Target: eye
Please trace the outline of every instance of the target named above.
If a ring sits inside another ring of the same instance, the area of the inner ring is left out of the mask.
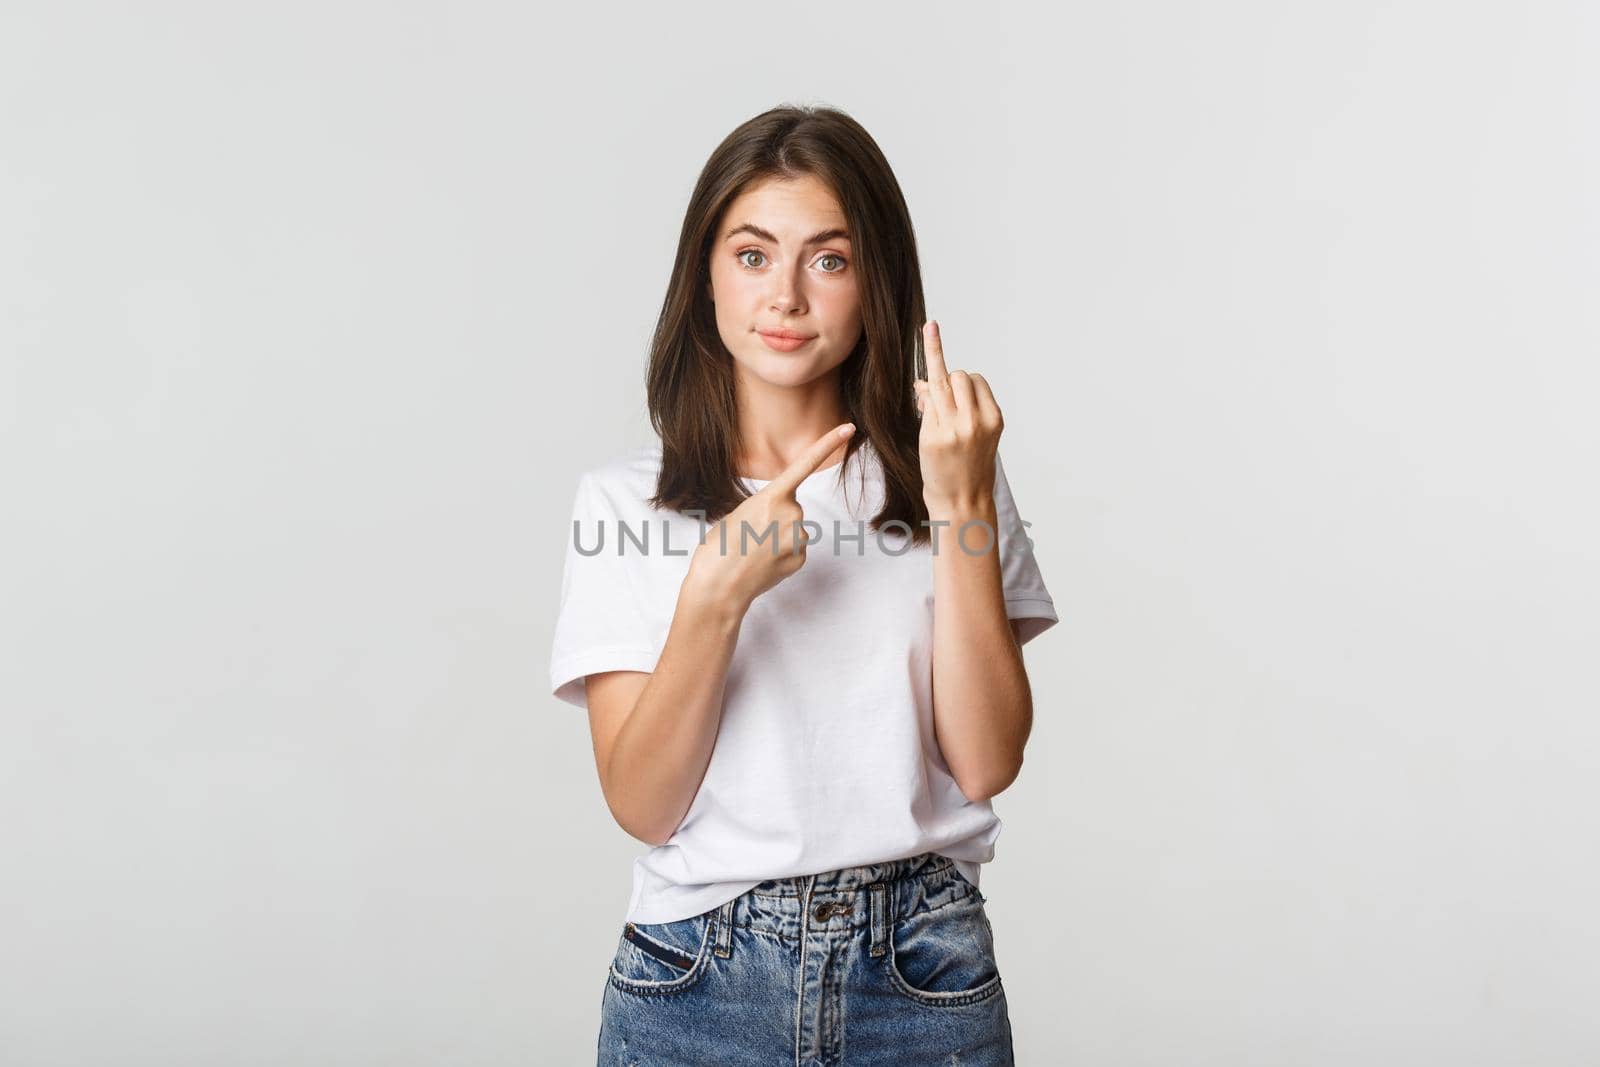
[[[765,255],[761,250],[754,248],[748,248],[738,251],[735,255],[736,260],[748,270],[755,270],[764,265]],[[848,264],[844,257],[834,253],[825,253],[817,260],[818,264],[828,260],[835,261],[838,265],[832,268],[823,268],[824,273],[836,274],[844,272]],[[762,263],[753,263],[746,259],[747,256],[761,257]]]

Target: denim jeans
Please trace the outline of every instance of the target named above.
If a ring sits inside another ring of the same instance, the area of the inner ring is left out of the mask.
[[[625,924],[605,985],[597,1060],[602,1067],[719,1067],[726,1064],[795,1067],[948,1064],[976,1067],[1013,1064],[1011,1029],[983,895],[944,857],[927,851],[915,857],[800,877],[764,881],[732,901],[691,918],[656,924]]]

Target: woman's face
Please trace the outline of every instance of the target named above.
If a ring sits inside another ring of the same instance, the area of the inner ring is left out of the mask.
[[[848,357],[861,337],[860,299],[845,215],[829,187],[808,174],[793,180],[768,179],[747,189],[727,206],[713,239],[710,257],[710,294],[720,337],[735,361],[736,374],[783,386],[801,386],[830,372]],[[765,339],[761,331],[788,330],[802,335],[802,342]]]

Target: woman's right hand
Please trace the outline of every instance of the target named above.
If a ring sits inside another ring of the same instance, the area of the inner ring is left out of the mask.
[[[760,595],[803,567],[807,544],[801,521],[805,515],[795,496],[799,484],[812,474],[854,433],[854,423],[845,423],[824,435],[776,477],[746,499],[719,522],[707,523],[703,542],[696,547],[686,579],[708,596],[722,601],[741,613]],[[749,533],[741,535],[747,524]]]

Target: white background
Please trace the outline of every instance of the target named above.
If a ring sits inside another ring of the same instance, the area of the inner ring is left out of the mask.
[[[714,5],[553,10],[509,4],[8,4],[0,18],[0,405],[4,562],[0,602],[0,1062],[19,1065],[495,1065],[592,1062],[603,985],[640,846],[612,823],[599,790],[584,715],[546,692],[549,641],[576,473],[647,439],[642,370],[689,190],[710,149],[740,121],[783,101],[842,106],[874,133],[905,187],[949,364],[985,373],[1007,417],[1001,453],[1063,622],[1027,649],[1038,717],[1021,779],[994,803],[1007,824],[984,878],[1021,1063],[1105,1065],[1573,1065],[1600,1062],[1600,688],[1594,676],[1600,521],[1595,493],[1600,19],[1593,4],[1339,2],[1310,4]]]

